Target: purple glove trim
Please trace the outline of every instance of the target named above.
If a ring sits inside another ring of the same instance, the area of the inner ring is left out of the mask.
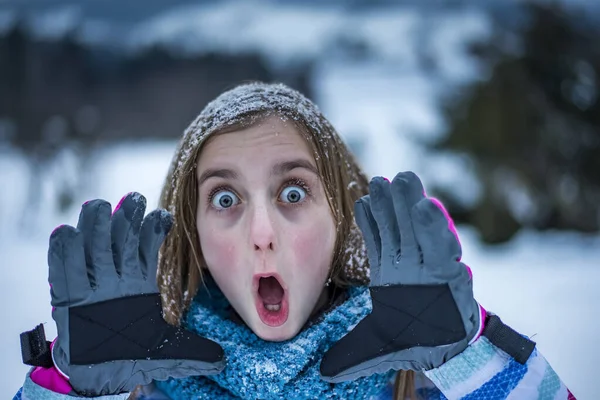
[[[73,389],[70,384],[67,377],[55,366],[49,367],[51,368],[36,367],[30,375],[32,381],[36,384],[44,388],[60,394],[69,394],[73,392]],[[51,350],[54,346],[55,341],[54,340],[51,345]]]
[[[68,382],[58,371],[55,367],[48,368],[36,367],[30,375],[32,381],[36,384],[48,390],[61,394],[68,394],[74,392],[71,386]]]

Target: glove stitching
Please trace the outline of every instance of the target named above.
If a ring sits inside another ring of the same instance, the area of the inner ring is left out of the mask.
[[[418,248],[420,251],[420,247],[418,243],[414,229],[413,219],[411,214],[411,210],[414,205],[409,208],[408,203],[407,191],[403,190],[401,194],[404,199],[405,210],[408,217],[404,223],[410,225],[410,231],[412,235],[413,242]],[[403,230],[399,227],[400,238],[401,240],[399,244],[400,246],[400,253],[402,248],[402,234]],[[408,181],[404,180],[405,184],[410,185]],[[398,225],[400,225],[400,221],[397,221]],[[405,230],[408,231],[408,229]]]
[[[61,251],[62,271],[64,275],[64,280],[66,289],[66,293],[68,298],[68,304],[72,303],[71,295],[71,291],[69,289],[69,281],[67,277],[68,275],[66,271],[65,252],[65,244],[63,240],[61,240]]]
[[[414,323],[418,321],[426,325],[445,332],[456,333],[460,332],[450,329],[445,329],[441,327],[436,326],[426,322],[419,318],[422,314],[429,310],[445,293],[441,292],[428,304],[417,315],[413,315],[405,310],[400,309],[395,306],[384,303],[376,299],[372,301],[377,303],[383,307],[389,308],[412,317],[412,321],[395,336],[388,344],[394,341],[401,335]]]
[[[123,275],[125,261],[124,253],[123,249],[127,247],[126,244],[130,235],[131,229],[132,231],[133,220],[138,207],[137,208],[137,204],[134,209],[131,221],[126,218],[124,209],[122,208],[118,209],[123,213],[123,218],[126,223],[128,223],[128,228],[126,233],[117,248],[121,250],[117,252],[119,261],[117,264],[115,261],[115,266],[119,277],[122,277]],[[120,271],[118,270],[120,265]],[[114,252],[113,257],[114,259]],[[138,249],[139,252],[139,246]]]
[[[109,327],[98,321],[82,315],[75,313],[75,316],[85,321],[101,327],[113,333],[113,334],[100,343],[97,344],[93,347],[86,349],[86,351],[91,351],[96,349],[101,346],[108,341],[118,336],[129,342],[134,344],[138,346],[144,350],[151,350],[145,346],[139,343],[134,339],[129,338],[122,333],[124,330],[130,327],[151,314],[153,310],[149,310],[149,311],[142,315],[138,318],[133,321],[131,321],[120,330],[116,330]]]
[[[413,317],[413,320],[394,337],[387,342],[384,346],[388,346],[401,336],[413,323],[417,321],[421,322],[426,324],[418,317],[426,311],[437,301],[441,298],[444,293],[443,292],[435,298],[420,312],[415,316],[403,310],[398,309],[393,306],[389,305],[378,300],[372,297],[372,302],[380,305],[383,307],[390,308]],[[357,361],[354,365],[358,365],[364,362],[368,361],[372,359],[372,355],[366,355]],[[404,351],[419,345],[414,345],[407,348],[396,350],[394,352]],[[373,314],[369,314],[364,320],[359,323],[359,325],[364,323]],[[456,331],[450,330],[445,331],[454,333]],[[415,362],[419,360],[409,360],[412,362]],[[393,352],[389,352],[386,354],[390,354]]]
[[[85,253],[89,255],[89,261],[87,256],[86,259],[86,263],[88,274],[88,279],[90,279],[91,287],[97,287],[97,280],[95,275],[90,271],[94,271],[94,264],[95,266],[94,259],[95,261],[94,254],[94,249],[95,247],[92,242],[89,247],[89,253],[87,252]],[[98,217],[100,211],[100,207],[96,207],[96,212],[92,226],[92,228],[94,231],[93,237],[97,236],[94,229],[97,225],[96,223],[99,218]]]
[[[156,252],[153,251],[149,254],[157,254],[157,262],[158,260],[158,254],[160,250],[160,246],[159,243],[163,241],[165,237],[160,237],[163,235],[158,234],[154,234],[154,240],[151,249],[156,249]],[[148,272],[149,266],[147,258],[146,261],[146,268],[145,272],[141,267],[142,273],[143,278],[144,276],[144,280],[148,281],[149,274]],[[141,244],[140,246],[140,250],[142,248]],[[155,280],[154,284],[156,284],[156,278]],[[162,230],[162,225],[161,227],[161,232]]]

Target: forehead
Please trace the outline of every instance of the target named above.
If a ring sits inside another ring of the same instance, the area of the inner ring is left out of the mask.
[[[258,160],[277,156],[285,158],[289,156],[304,156],[312,160],[309,146],[305,139],[293,122],[288,120],[284,120],[278,116],[270,116],[249,127],[224,133],[219,133],[209,139],[200,153],[199,164],[226,159],[243,159],[254,158]]]

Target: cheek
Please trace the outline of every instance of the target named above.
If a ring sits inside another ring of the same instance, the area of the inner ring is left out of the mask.
[[[294,251],[297,261],[297,265],[303,266],[306,272],[310,273],[312,277],[324,277],[328,274],[332,260],[335,241],[335,229],[332,221],[329,221],[326,217],[320,220],[328,223],[314,224],[301,229],[294,239],[293,243]]]
[[[220,233],[209,229],[204,229],[200,228],[198,231],[200,239],[200,244],[204,258],[211,273],[215,279],[218,279],[218,275],[222,275],[232,273],[238,264],[238,252],[236,246],[237,240],[229,234]]]

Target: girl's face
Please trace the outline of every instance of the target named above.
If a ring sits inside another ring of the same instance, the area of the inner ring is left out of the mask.
[[[314,160],[307,144],[291,122],[286,123],[274,115],[247,129],[217,135],[210,139],[201,152],[197,169],[199,196],[197,208],[197,227],[201,246],[208,269],[218,285],[238,313],[255,334],[265,340],[278,341],[290,339],[296,335],[308,319],[322,293],[332,260],[336,234],[336,228]]]

